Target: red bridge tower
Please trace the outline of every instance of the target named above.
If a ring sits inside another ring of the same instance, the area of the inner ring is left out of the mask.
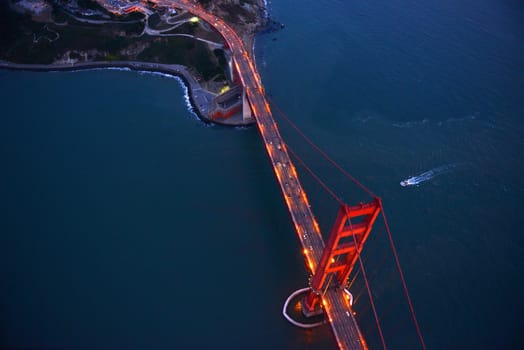
[[[380,212],[380,204],[379,199],[374,199],[372,202],[353,206],[342,204],[339,211],[320,261],[310,283],[311,290],[308,295],[304,298],[302,310],[306,316],[314,315],[322,312],[319,307],[322,296],[325,290],[331,286],[345,286],[353,268],[362,250],[372,228],[372,226]]]

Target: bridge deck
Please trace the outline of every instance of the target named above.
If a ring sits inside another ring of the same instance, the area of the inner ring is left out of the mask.
[[[263,139],[287,206],[304,252],[310,271],[314,271],[320,260],[325,246],[319,226],[310,207],[306,194],[303,190],[297,174],[296,169],[291,160],[284,141],[274,120],[261,85],[257,86],[258,77],[252,81],[246,81],[247,95],[261,135]],[[342,289],[329,289],[323,297],[324,308],[340,349],[366,349],[367,347],[352,313],[346,301]],[[237,61],[237,70],[248,70],[254,68],[248,63]]]
[[[328,303],[325,309],[330,322],[331,327],[335,335],[340,349],[367,349],[367,345],[361,333],[357,323],[345,299],[344,292],[340,289],[329,289],[324,296],[324,300]]]
[[[274,121],[264,96],[260,94],[250,94],[248,89],[248,96],[261,134],[264,141],[276,175],[301,244],[304,250],[308,265],[311,271],[315,271],[324,250],[324,242],[317,222],[310,208],[307,197],[301,186],[294,166],[291,161],[284,142]],[[340,349],[366,349],[367,347],[341,288],[328,290],[323,297],[324,308]]]
[[[287,206],[304,252],[308,267],[311,271],[315,271],[324,249],[324,243],[319,226],[312,212],[306,195],[300,183],[295,167],[291,161],[284,141],[273,118],[259,75],[249,54],[237,33],[222,20],[208,13],[200,7],[187,0],[155,0],[160,4],[182,8],[199,17],[215,28],[223,37],[231,50],[235,68],[239,74],[242,84],[246,91],[247,96],[276,175]],[[347,305],[342,291],[333,289],[328,291],[323,298],[327,315],[339,346],[342,349],[362,349],[366,347],[355,320]]]

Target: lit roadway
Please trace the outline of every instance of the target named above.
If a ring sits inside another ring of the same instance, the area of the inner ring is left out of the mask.
[[[287,149],[272,115],[259,75],[253,62],[241,39],[235,31],[222,20],[207,12],[201,7],[195,3],[187,0],[156,0],[158,5],[176,7],[187,11],[197,16],[211,25],[221,34],[231,50],[234,67],[239,75],[261,135],[263,139],[281,189],[300,241],[308,268],[313,273],[321,258],[324,247],[324,243],[319,226],[312,212],[306,195],[299,181],[295,167],[291,161]],[[340,349],[363,349],[367,347],[341,288],[330,288],[323,296],[322,303]]]

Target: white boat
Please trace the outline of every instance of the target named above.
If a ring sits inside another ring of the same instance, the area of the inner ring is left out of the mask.
[[[444,165],[430,170],[422,173],[419,175],[410,177],[407,179],[400,182],[400,185],[403,187],[418,185],[435,177],[449,172],[456,168],[456,164],[450,164],[448,165]]]
[[[404,187],[415,185],[419,183],[415,177],[410,177],[412,178],[409,178],[400,182],[400,184],[403,188]]]

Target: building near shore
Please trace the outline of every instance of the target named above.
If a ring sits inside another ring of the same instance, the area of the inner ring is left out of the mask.
[[[47,1],[43,0],[21,0],[19,1],[14,1],[11,3],[13,9],[17,12],[30,15],[34,21],[39,22],[49,22],[51,19],[52,7]]]
[[[138,6],[141,4],[141,1],[114,0],[113,0],[96,0],[97,3],[108,11],[116,15],[128,14],[132,12],[139,11],[142,9],[142,6]]]
[[[240,113],[242,109],[242,87],[239,85],[235,85],[225,92],[215,97],[212,102],[212,106],[209,115],[210,119],[214,121],[227,119],[238,113]]]

